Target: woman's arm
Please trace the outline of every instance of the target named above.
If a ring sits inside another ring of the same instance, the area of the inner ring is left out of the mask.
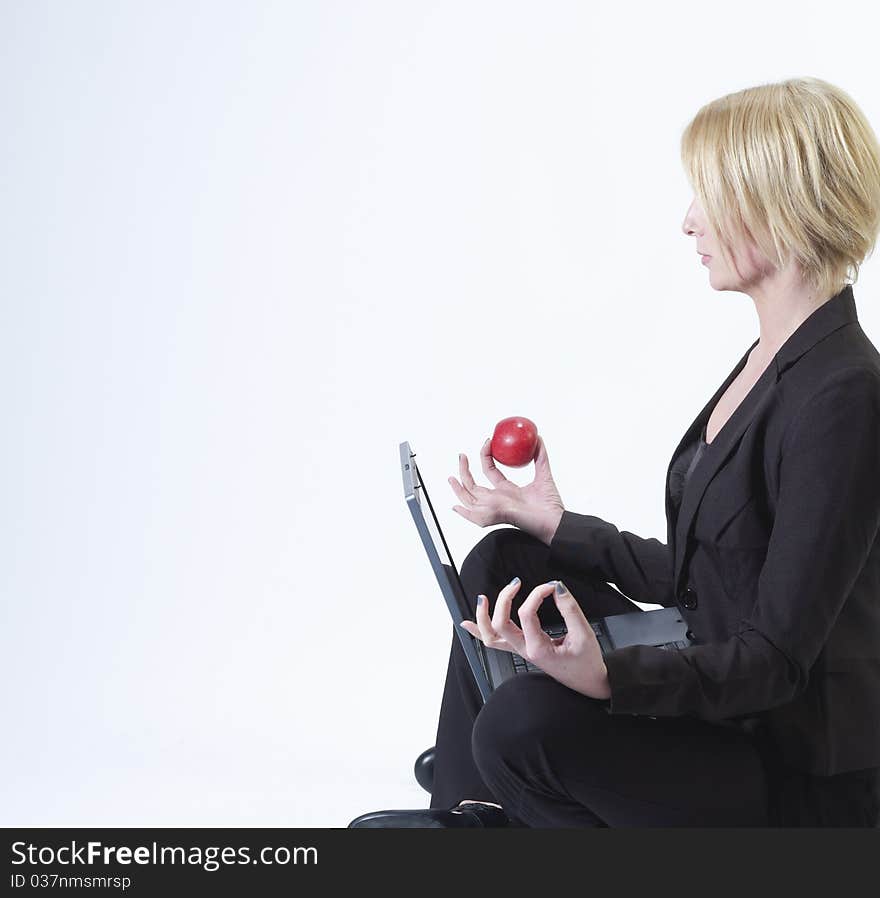
[[[565,510],[550,543],[549,563],[585,571],[614,584],[628,597],[638,602],[671,606],[675,604],[672,587],[673,577],[673,559],[669,546],[655,538],[645,538],[627,531],[621,531],[613,524],[593,515],[580,514]]]
[[[784,438],[780,468],[780,490],[767,555],[759,577],[756,600],[749,618],[741,620],[738,631],[724,642],[693,646],[674,652],[648,646],[629,646],[605,655],[611,693],[611,711],[664,716],[690,714],[710,720],[757,712],[787,703],[804,690],[811,670],[876,540],[880,523],[880,376],[874,370],[853,368],[835,373],[799,411]]]

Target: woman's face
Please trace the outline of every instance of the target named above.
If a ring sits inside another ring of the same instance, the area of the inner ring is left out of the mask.
[[[714,289],[721,291],[725,290],[750,293],[752,288],[774,272],[773,266],[753,242],[749,241],[742,245],[732,247],[733,268],[727,265],[722,255],[716,234],[707,221],[698,200],[694,198],[687,212],[681,228],[685,234],[696,238],[696,250],[702,257],[700,261],[708,268],[710,284]]]

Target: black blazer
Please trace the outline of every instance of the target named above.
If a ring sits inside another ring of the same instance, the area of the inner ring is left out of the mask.
[[[679,607],[697,644],[679,651],[636,645],[611,652],[605,657],[611,692],[609,712],[661,716],[692,715],[706,720],[747,722],[758,719],[787,764],[813,774],[826,775],[880,765],[880,355],[858,322],[851,284],[818,308],[791,335],[705,451],[688,482],[678,509],[666,484],[667,542],[641,537],[594,516],[565,511],[550,545],[550,560],[598,575],[635,601]],[[668,467],[700,433],[721,395],[742,369],[756,340],[686,431]]]

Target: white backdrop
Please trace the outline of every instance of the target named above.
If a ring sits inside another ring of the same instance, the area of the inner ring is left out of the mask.
[[[410,440],[458,563],[484,532],[451,511],[459,450],[479,473],[478,449],[502,416],[525,415],[539,424],[566,507],[665,539],[663,487],[667,463],[684,429],[758,334],[754,303],[744,294],[715,292],[681,224],[691,198],[678,156],[681,129],[703,103],[732,90],[796,75],[822,76],[849,91],[880,130],[875,21],[867,3],[837,2],[829,29],[826,3],[609,5],[575,2],[85,2],[0,2],[0,386],[3,416],[0,539],[3,826],[341,826],[368,809],[428,805],[411,774],[414,757],[433,742],[452,628],[403,499],[397,444]],[[869,261],[854,289],[862,326],[880,343],[878,266]],[[506,473],[520,484],[532,479],[531,467]]]

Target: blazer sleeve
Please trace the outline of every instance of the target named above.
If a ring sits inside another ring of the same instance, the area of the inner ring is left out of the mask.
[[[709,720],[757,712],[789,702],[805,689],[809,674],[869,554],[880,527],[880,375],[869,369],[848,369],[835,373],[796,413],[783,438],[779,471],[779,494],[767,554],[758,579],[756,599],[749,617],[740,621],[736,633],[725,641],[670,651],[650,646],[628,646],[605,655],[611,695],[609,711],[662,716],[691,714]]]
[[[668,606],[675,605],[672,589],[673,571],[672,554],[668,546],[655,538],[645,538],[627,531],[621,531],[614,525],[596,516],[576,513],[565,510],[550,544],[549,562],[570,567],[612,582],[629,598],[639,602]]]

